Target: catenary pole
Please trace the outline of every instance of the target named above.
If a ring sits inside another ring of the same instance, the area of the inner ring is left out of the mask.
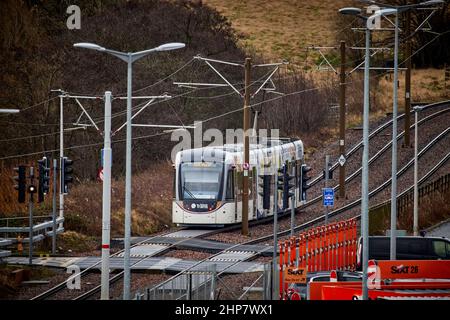
[[[370,56],[370,29],[366,25],[366,39],[364,77],[364,96],[363,119],[363,146],[362,173],[361,205],[361,232],[363,240],[362,259],[363,281],[362,279],[363,289],[363,300],[368,300],[368,288],[367,284],[368,276],[367,278],[369,237],[368,238],[369,228],[368,204],[369,198],[369,188],[368,184],[369,176],[369,166],[368,162],[369,156],[369,96],[370,93],[369,88],[369,84],[370,76],[369,78]]]
[[[125,202],[125,232],[124,239],[125,237],[124,250],[124,285],[123,300],[130,300],[130,281],[131,277],[130,266],[130,248],[131,226],[131,155],[132,143],[131,139],[132,133],[132,109],[131,111],[132,105],[132,57],[130,53],[128,56],[127,79],[127,114],[126,137],[126,169]]]
[[[346,62],[345,47],[345,41],[340,41],[340,54],[341,58],[340,75],[340,95],[339,102],[340,106],[339,129],[339,152],[340,156],[345,156],[345,134],[346,112],[346,95],[345,97],[346,89],[346,81],[345,66]],[[345,162],[339,167],[339,195],[341,199],[345,199],[345,167],[346,165]]]
[[[244,107],[243,114],[244,148],[244,164],[248,166],[250,162],[249,155],[249,138],[250,116],[249,108],[250,102],[250,82],[251,60],[250,58],[245,58],[245,84]],[[249,231],[248,232],[249,200],[249,169],[244,168],[243,183],[242,208],[242,234],[247,236]]]
[[[394,73],[393,96],[393,103],[392,142],[392,156],[391,179],[391,217],[390,240],[390,260],[396,260],[396,250],[397,206],[397,125],[398,103],[398,11],[395,17],[395,34],[394,57]]]

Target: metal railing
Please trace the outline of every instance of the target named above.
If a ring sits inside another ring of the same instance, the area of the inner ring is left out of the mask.
[[[249,286],[244,288],[244,292],[239,296],[238,300],[272,300],[272,263],[264,263],[264,270],[262,274]]]
[[[204,270],[189,271],[182,273],[168,281],[151,288],[144,289],[143,292],[137,292],[135,296],[135,300],[215,300],[216,282],[217,273],[215,264],[210,265],[206,266]]]
[[[33,234],[33,242],[41,240],[47,236],[53,236],[53,226],[54,222],[50,220],[51,221],[46,221],[33,225],[32,230],[33,233],[44,231],[40,234],[35,236]],[[0,234],[3,233],[5,239],[8,239],[14,242],[17,240],[17,236],[10,236],[13,234],[28,233],[30,229],[29,226],[13,227],[8,226],[6,227],[0,227]],[[64,222],[64,218],[59,216],[56,220],[56,226]],[[59,233],[63,231],[63,228],[58,228],[55,232]],[[22,238],[22,242],[27,242],[30,240],[27,238]]]
[[[447,174],[440,177],[436,180],[429,183],[419,188],[418,192],[419,196],[419,201],[426,196],[433,194],[437,192],[443,193],[450,189],[450,173]],[[403,213],[411,204],[414,200],[414,194],[412,190],[398,199],[397,200],[398,212]]]

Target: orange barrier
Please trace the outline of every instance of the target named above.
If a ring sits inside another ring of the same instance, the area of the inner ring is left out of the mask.
[[[313,228],[287,240],[278,241],[278,245],[280,254],[279,260],[280,288],[280,298],[284,299],[289,284],[284,282],[283,275],[286,266],[306,268],[308,272],[338,270],[355,270],[356,266],[357,234],[357,224],[356,219],[351,219],[343,221]]]

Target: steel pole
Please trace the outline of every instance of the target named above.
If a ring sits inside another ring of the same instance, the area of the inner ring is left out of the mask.
[[[275,167],[274,177],[274,211],[273,216],[274,214],[273,233],[273,280],[272,293],[273,291],[272,298],[274,301],[279,299],[278,273],[278,265],[277,261],[278,251],[278,247],[277,243],[278,241],[277,237],[278,227],[277,215],[278,211],[278,179],[277,170]],[[278,158],[275,162],[275,166],[278,164]]]
[[[340,75],[340,90],[339,103],[340,107],[339,126],[339,154],[345,157],[345,134],[346,112],[346,104],[345,99],[346,81],[345,66],[346,62],[345,49],[345,41],[340,41],[340,54],[341,58]],[[339,194],[340,198],[345,199],[345,163],[339,167]]]
[[[243,122],[244,146],[244,164],[249,165],[250,160],[249,157],[249,138],[250,116],[249,110],[250,100],[250,81],[251,59],[246,57],[245,62],[245,92],[244,99]],[[244,168],[243,183],[242,206],[242,234],[247,236],[249,231],[248,228],[249,204],[249,170]]]
[[[391,218],[390,251],[390,260],[396,260],[396,238],[397,216],[397,145],[397,133],[398,93],[398,12],[395,19],[395,36],[394,59],[394,75],[393,98],[393,112],[392,135],[392,159],[391,182]]]
[[[416,109],[415,112],[415,134],[414,155],[414,200],[413,221],[413,228],[414,236],[418,236],[419,235],[418,224],[418,109]]]
[[[132,142],[131,138],[132,132],[132,109],[132,57],[130,53],[128,57],[127,80],[127,115],[126,138],[126,172],[125,195],[125,217],[124,252],[124,277],[123,300],[130,300],[130,280],[131,276],[130,271],[130,247],[131,225],[131,154]]]
[[[58,163],[57,159],[53,159],[53,190],[52,211],[52,217],[53,225],[52,230],[53,228],[52,247],[52,254],[56,254],[56,237],[57,233],[56,216],[57,197],[56,193],[57,187],[57,175]]]
[[[369,86],[369,81],[370,47],[370,29],[366,27],[366,40],[365,57],[364,80],[364,96],[363,119],[363,142],[362,173],[361,205],[361,232],[363,240],[362,246],[363,256],[362,260],[363,280],[363,300],[367,300],[368,296],[367,275],[368,261],[369,221],[368,211],[369,193],[369,188],[368,184],[369,178],[369,165],[368,161],[369,157],[369,93],[370,95]]]
[[[101,280],[101,300],[109,300],[109,275],[110,263],[109,259],[110,255],[110,221],[111,199],[111,160],[112,155],[111,144],[111,91],[105,91],[105,107],[104,140],[104,147],[103,152],[104,152],[102,168],[103,166],[103,193],[102,216],[102,257]]]
[[[412,49],[410,35],[411,27],[410,29],[411,16],[411,12],[408,10],[406,14],[405,36],[407,40],[406,39],[405,58],[406,56],[405,64],[406,68],[405,77],[405,117],[404,128],[405,134],[404,147],[409,148],[410,146],[410,121],[411,99],[411,61]]]
[[[32,265],[33,253],[33,194],[34,193],[30,192],[29,197],[29,265]],[[33,185],[34,181],[34,168],[30,167],[29,171],[30,177],[29,175],[30,181],[30,186]]]
[[[62,92],[59,97],[60,97],[60,140],[59,144],[60,150],[59,154],[60,158],[60,163],[59,170],[63,169],[61,163],[64,156],[64,134],[63,113],[63,102],[64,96]],[[61,171],[60,171],[59,178],[59,183],[60,181],[59,188],[59,217],[62,218],[64,217],[64,196],[63,183],[62,179],[63,175]],[[61,228],[62,226],[62,222],[58,227]]]

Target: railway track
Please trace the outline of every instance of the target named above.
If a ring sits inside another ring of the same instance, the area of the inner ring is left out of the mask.
[[[329,213],[329,217],[335,217],[359,205],[361,199],[357,199],[349,204],[342,207]],[[191,267],[184,270],[158,285],[162,285],[172,280],[176,277],[209,260],[223,253],[219,252],[199,261]],[[273,233],[256,239],[239,243],[227,249],[227,251],[242,245],[255,244],[269,240],[273,237]],[[440,140],[448,134],[450,128],[447,129],[430,142],[419,154],[419,158],[421,157]],[[295,227],[295,232],[307,228],[323,221],[326,216],[320,216],[308,222]],[[422,124],[450,111],[450,109],[444,109],[427,116],[421,119],[418,124]],[[390,185],[390,180],[388,180],[370,192],[369,196],[371,197],[379,193]],[[391,142],[389,142],[370,159],[371,164],[390,148]],[[237,261],[227,267],[226,269],[230,268],[242,262],[256,258],[264,252],[258,252],[253,253],[244,260]],[[88,299],[100,291],[100,286],[81,296],[80,299]],[[400,176],[406,172],[413,164],[413,160],[410,160],[405,166],[398,171],[397,175]],[[251,225],[255,226],[262,223],[268,223],[274,220],[272,216],[252,223]],[[357,177],[361,170],[360,168],[347,177],[346,182],[349,182]],[[300,209],[305,208],[321,200],[321,195],[311,200]],[[290,233],[290,228],[277,233],[281,237]],[[435,172],[433,169],[420,180],[423,181],[431,174]],[[397,135],[398,140],[404,135],[404,131]],[[224,274],[226,270],[222,270],[217,276]],[[112,282],[117,281],[116,278],[111,278]],[[281,214],[286,215],[289,211],[286,211]],[[351,150],[357,150],[358,145]],[[445,163],[448,158],[440,165]],[[335,191],[339,186],[337,184]],[[219,232],[225,232],[224,229]],[[414,128],[413,124],[410,128]],[[446,104],[446,102],[439,105]],[[120,274],[116,276],[120,277]]]
[[[63,282],[31,299],[32,300],[41,300],[51,298],[66,288],[66,282]],[[335,217],[359,205],[361,199],[358,199],[340,208],[329,213],[329,217]],[[228,232],[240,228],[240,224],[234,226],[206,231],[196,237],[200,238],[217,233]],[[227,249],[227,251],[241,245],[260,243],[271,239],[274,235],[271,234],[239,243]],[[101,287],[98,285],[93,288],[73,298],[73,300],[82,300],[91,298],[99,292]],[[320,216],[295,227],[296,231],[302,230],[318,223],[324,220],[325,216]],[[142,258],[134,265],[143,261],[148,258],[157,256],[169,251],[186,240],[182,240],[168,246],[165,250],[161,251],[154,255],[150,255]],[[418,124],[422,124],[443,114],[450,111],[450,109],[445,109],[434,113],[420,120]],[[439,140],[449,132],[449,127],[444,132],[427,145],[418,156],[421,156],[435,144]],[[392,119],[377,128],[370,134],[371,139],[387,128],[392,124]],[[372,157],[368,162],[371,163],[378,159],[384,152],[390,148],[391,142],[389,142]],[[390,185],[390,179],[369,193],[370,197],[380,192]],[[298,209],[301,210],[320,201],[322,197],[321,195],[312,199]],[[250,226],[273,222],[273,217],[267,217],[267,218],[251,222]],[[356,153],[362,146],[362,141],[355,145],[347,154],[347,158]],[[210,259],[223,253],[219,252],[207,258],[201,260],[189,269],[184,270],[176,275],[174,277]],[[87,268],[81,272],[80,276],[83,277],[89,274],[100,262],[98,262]],[[123,275],[123,270],[110,278],[110,285],[121,279]],[[346,183],[357,177],[361,170],[360,168],[347,177]],[[448,105],[450,101],[446,101],[429,105],[426,108],[431,108]],[[143,244],[159,236],[150,237],[138,242],[131,247],[134,247]],[[402,175],[413,163],[412,160],[398,172],[398,176]],[[244,260],[246,261],[253,259],[261,255],[263,251],[259,252],[255,252]],[[311,181],[310,185],[313,186],[322,180],[323,176],[318,176]],[[290,233],[290,229],[279,231],[278,235],[283,236]],[[427,179],[433,173],[428,172],[421,180],[421,182]],[[449,159],[450,154],[449,154],[439,163],[442,165]],[[289,213],[289,209],[278,214],[281,217]],[[110,256],[114,257],[124,252],[122,250]],[[227,269],[244,261],[242,260],[230,265]],[[404,131],[397,135],[398,140],[404,135]],[[338,166],[337,162],[330,169],[335,170]],[[333,189],[337,190],[340,185],[336,185]],[[400,115],[397,119],[401,119],[405,115]],[[217,275],[221,275],[226,271],[224,270]],[[169,235],[174,232],[170,232],[163,235]],[[414,128],[414,124],[409,127]]]
[[[162,255],[167,252],[177,247],[183,243],[194,238],[200,238],[217,233],[233,231],[240,228],[240,225],[231,225],[223,228],[205,229],[198,229],[200,230],[185,228],[181,228],[164,234],[146,238],[138,242],[130,247],[133,248],[148,243],[153,239],[165,236],[169,237],[174,234],[183,230],[189,230],[190,232],[203,231],[205,232],[199,232],[199,235],[183,239],[167,246],[164,250],[156,252],[155,254],[147,255],[131,265],[130,268],[146,260],[147,259]],[[64,281],[40,294],[33,297],[29,300],[45,300],[53,297],[62,291],[67,290],[67,282]],[[74,300],[85,300],[90,298],[101,291],[101,285],[99,284],[93,288],[71,299]],[[79,273],[79,275],[82,279],[91,274],[101,262],[101,261],[93,264]],[[110,285],[111,285],[123,278],[124,271],[122,270],[110,278]],[[255,221],[251,221],[248,226],[254,226],[263,223],[267,223],[269,219],[262,219]],[[123,253],[125,250],[120,250],[109,257],[116,257]],[[287,210],[281,213],[282,215],[290,213]],[[219,255],[222,251],[212,256]],[[226,249],[231,250],[232,248]]]
[[[390,141],[382,147],[378,152],[369,159],[369,165],[370,165],[383,155],[387,150],[389,150],[392,144],[392,141]],[[425,117],[418,121],[418,126],[433,119],[450,111],[450,108],[446,108],[448,109],[441,110]],[[360,167],[344,180],[346,183],[350,182],[356,178],[362,171],[362,167]],[[308,201],[304,206],[299,207],[300,210],[306,208],[306,207],[318,202],[322,199],[322,194]],[[403,131],[397,135],[397,140],[400,140],[404,136],[405,132]],[[338,184],[332,188],[336,191],[339,189],[339,184]],[[413,130],[415,126],[414,124],[409,127]],[[355,147],[351,149],[355,149]]]
[[[419,184],[423,183],[450,160],[450,152],[449,152],[419,180]],[[440,141],[450,133],[450,127],[448,127],[422,149],[418,155],[419,158],[425,154]],[[362,199],[360,198],[338,209],[333,211],[328,214],[328,218],[336,217],[359,205]],[[250,245],[269,241],[273,239],[273,234],[268,234],[254,239],[236,244],[227,250],[230,250],[242,245]],[[157,285],[156,287],[169,283],[182,274],[190,271],[194,267],[206,262],[207,261],[222,253],[222,251],[198,262],[192,267],[188,268]],[[325,215],[322,215],[313,219],[294,228],[296,232],[304,230],[325,221]],[[226,269],[228,269],[241,263],[258,257],[269,248],[254,252],[245,260],[237,261],[228,266]],[[390,186],[390,180],[387,180],[369,193],[369,197],[372,197],[379,193]],[[397,176],[400,177],[413,165],[414,160],[412,159],[398,171]],[[291,231],[289,227],[288,229],[277,232],[278,237],[288,236]],[[400,197],[411,190],[414,186],[410,186],[402,192],[398,194],[397,198]],[[220,278],[227,270],[223,270],[215,275]],[[360,215],[354,216],[359,219]]]
[[[433,113],[423,118],[418,121],[418,125],[422,125],[438,117],[450,112],[450,101],[444,101],[442,102],[436,103],[429,105],[431,109],[432,108],[446,106],[446,108]],[[378,159],[390,149],[392,142],[390,139],[386,144],[381,147],[369,160],[369,165],[373,165]],[[314,205],[316,205],[320,202],[322,198],[322,194],[320,194],[308,201],[304,204],[297,208],[297,212],[303,212],[307,209]],[[355,180],[362,171],[362,167],[359,166],[353,173],[346,177],[345,182],[347,184]],[[283,223],[284,218],[288,218],[290,214],[289,210],[283,211],[278,215],[280,223]],[[271,216],[260,220],[260,225],[264,224],[268,224],[273,222],[273,217]],[[361,145],[361,142],[360,142],[352,148],[350,153],[352,156]],[[384,124],[376,129],[376,133],[380,133],[383,128],[384,130],[391,121],[386,124]],[[397,135],[397,140],[400,140],[404,135],[404,130]],[[336,184],[333,188],[336,192],[339,188],[339,184]],[[415,123],[409,127],[412,129],[415,127]]]
[[[388,128],[392,125],[393,120],[391,119],[378,127],[372,131],[369,135],[369,140],[375,137]],[[445,106],[450,104],[450,100],[443,101],[434,103],[423,106],[424,107],[423,112],[429,110],[439,107]],[[363,144],[362,139],[345,154],[346,160],[353,155],[362,148]],[[323,180],[323,175],[321,174],[313,178],[308,185],[310,187],[314,186]],[[336,170],[339,166],[339,162],[337,161],[331,165],[330,171]],[[397,117],[397,121],[402,120],[406,114],[402,114]],[[401,135],[404,136],[404,131],[402,131]],[[411,125],[410,128],[414,128],[414,125]],[[411,114],[415,113],[411,110]],[[423,123],[422,121],[418,124]]]
[[[444,165],[450,158],[450,151],[430,170],[426,172],[424,176],[419,180],[419,184],[422,184],[424,182],[433,174]],[[339,215],[360,205],[362,199],[360,198],[340,208],[333,211],[329,212],[328,217],[331,218]],[[449,127],[439,135],[424,148],[419,152],[418,157],[419,159],[442,139],[447,136],[450,132],[450,127]],[[312,226],[325,220],[325,214],[320,216],[294,228],[295,231],[299,231]],[[371,191],[369,193],[369,198],[374,196],[390,186],[391,182],[391,179],[389,179]],[[414,159],[412,159],[397,172],[397,177],[402,176],[406,171],[412,167],[414,163]],[[405,193],[410,191],[414,186],[410,186],[402,192],[397,195],[397,198],[401,197]],[[279,236],[284,236],[290,233],[290,229],[279,232]],[[360,217],[358,214],[354,217]],[[266,240],[270,238],[266,238]]]
[[[205,232],[203,233],[199,231],[199,235],[189,238],[184,239],[167,246],[164,250],[159,251],[154,254],[146,256],[141,259],[136,263],[132,265],[134,265],[143,261],[148,258],[153,257],[164,254],[170,250],[183,242],[193,238],[208,234],[208,235],[225,230],[231,231],[235,226],[231,226],[230,228],[205,230],[207,229],[198,229]],[[31,300],[44,300],[50,298],[54,296],[60,292],[67,289],[66,280],[40,294],[30,299]],[[186,230],[186,228],[182,228],[177,230],[165,233],[164,234],[146,238],[138,242],[130,247],[133,248],[143,244],[148,243],[153,239],[164,236],[169,236],[178,232],[182,230]],[[82,279],[88,275],[89,275],[91,270],[92,271],[102,262],[100,261],[93,264],[79,273],[79,275]],[[73,300],[78,300],[87,297],[91,294],[91,295],[96,293],[92,291],[98,287],[96,287],[74,298]],[[123,270],[110,279],[110,283],[113,283],[120,279],[123,275]],[[125,252],[121,250],[109,256],[111,257],[116,257]],[[193,231],[192,229],[189,230]]]

